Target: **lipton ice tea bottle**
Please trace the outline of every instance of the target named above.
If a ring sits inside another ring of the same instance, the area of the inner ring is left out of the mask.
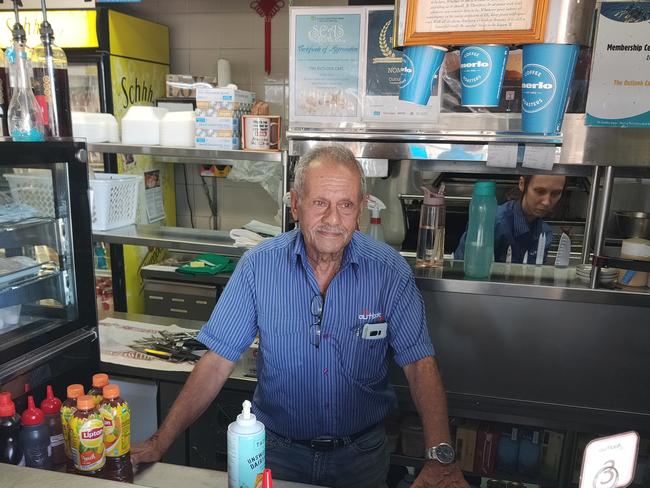
[[[70,429],[72,441],[72,455],[74,462],[75,471],[79,474],[89,475],[94,476],[99,475],[105,464],[104,441],[104,429],[102,417],[96,408],[93,397],[89,395],[83,395],[77,398],[77,409],[72,416],[70,422]]]
[[[103,389],[109,382],[109,378],[107,374],[103,373],[99,373],[92,376],[92,388],[88,391],[88,395],[92,396],[95,402],[95,406],[99,406],[99,405],[102,400],[103,396]]]
[[[60,410],[61,416],[61,422],[64,440],[65,453],[67,464],[67,472],[74,472],[74,463],[72,457],[72,437],[70,433],[70,421],[74,413],[77,409],[77,399],[84,394],[84,389],[82,384],[73,384],[68,386],[66,392],[67,398],[63,403]]]
[[[131,423],[129,406],[120,396],[120,385],[110,384],[103,388],[103,399],[99,408],[104,424],[104,441],[106,461],[102,477],[110,480],[133,483],[133,470],[130,458],[130,433]]]

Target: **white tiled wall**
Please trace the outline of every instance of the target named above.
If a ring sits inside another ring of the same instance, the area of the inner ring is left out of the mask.
[[[222,58],[230,60],[232,82],[242,89],[256,92],[257,98],[269,102],[271,114],[282,115],[285,128],[288,114],[289,6],[336,6],[347,5],[347,0],[285,0],[285,5],[271,21],[271,75],[264,73],[264,20],[249,6],[250,0],[144,0],[140,3],[115,6],[120,11],[167,25],[170,29],[170,60],[172,73],[217,76],[217,59]],[[278,225],[274,220],[278,207],[273,198],[256,183],[235,183],[219,177],[216,183],[218,214],[215,224],[218,228],[226,230],[243,225],[251,219],[255,219]],[[211,228],[214,221],[201,182],[198,166],[187,164],[189,199],[194,219],[194,226],[198,228]],[[177,225],[190,227],[190,213],[186,197],[185,180],[181,165],[175,165],[176,189]]]

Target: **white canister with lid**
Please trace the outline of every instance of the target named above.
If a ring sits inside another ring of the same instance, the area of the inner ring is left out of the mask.
[[[644,261],[650,261],[650,241],[638,238],[632,238],[622,240],[621,257],[625,259],[630,259]],[[648,273],[644,272],[621,269],[619,272],[619,283],[626,286],[639,287],[648,285]]]

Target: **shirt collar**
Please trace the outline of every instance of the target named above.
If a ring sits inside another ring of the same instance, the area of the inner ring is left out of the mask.
[[[514,231],[516,236],[520,236],[529,233],[535,236],[540,234],[542,230],[543,222],[542,218],[537,218],[529,225],[523,212],[521,201],[517,201],[514,206],[513,210],[514,222]]]
[[[358,239],[357,233],[360,231],[355,231],[350,242],[348,244],[344,250],[342,261],[340,269],[344,269],[348,264],[354,264],[355,273],[359,264],[358,245],[355,241]],[[296,236],[295,241],[291,255],[291,263],[294,268],[298,260],[299,255],[301,260],[304,264],[308,262],[306,248],[305,249],[303,234],[299,229],[295,229]]]

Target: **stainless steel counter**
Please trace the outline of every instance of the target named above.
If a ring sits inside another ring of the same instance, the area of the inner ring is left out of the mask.
[[[227,472],[195,468],[163,463],[155,463],[139,471],[135,477],[134,485],[152,488],[176,488],[180,486],[192,486],[192,488],[227,488],[228,484]],[[128,485],[116,482],[57,472],[0,464],[0,485],[4,488],[31,488],[38,486],[53,488],[123,488]],[[314,486],[278,480],[274,480],[274,486],[282,488],[296,488]]]

